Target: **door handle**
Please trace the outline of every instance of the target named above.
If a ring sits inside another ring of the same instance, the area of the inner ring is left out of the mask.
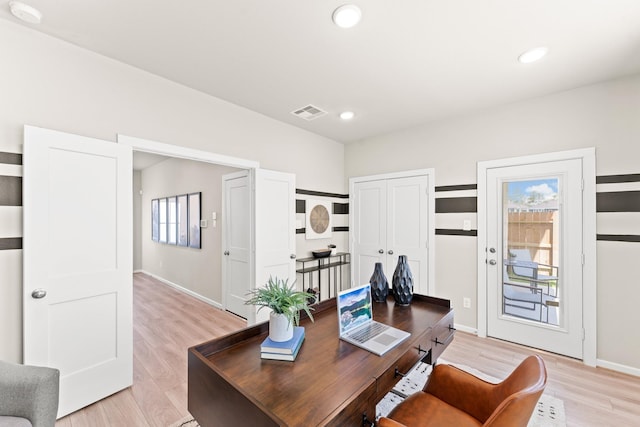
[[[223,254],[226,256],[228,256],[230,253],[227,249]]]
[[[45,297],[47,293],[44,289],[39,288],[34,290],[31,295],[33,299],[40,299]]]
[[[383,249],[379,249],[378,253],[381,254],[385,253],[384,252],[384,250]]]
[[[493,248],[489,248],[489,252],[492,253],[496,253],[496,249],[492,247]]]
[[[491,265],[495,265],[497,264],[496,260],[492,259],[490,261],[489,259],[489,264]]]
[[[290,257],[290,259],[296,259],[296,255],[295,254],[291,254]]]
[[[389,250],[388,253],[389,255],[393,255],[394,251],[393,253],[393,250]]]

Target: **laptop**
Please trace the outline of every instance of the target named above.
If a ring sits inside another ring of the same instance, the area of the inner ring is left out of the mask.
[[[373,320],[371,286],[367,284],[339,292],[337,300],[339,331],[340,339],[350,343],[381,356],[409,337],[410,333],[398,329]]]

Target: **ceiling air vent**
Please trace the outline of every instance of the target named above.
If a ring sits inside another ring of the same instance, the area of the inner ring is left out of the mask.
[[[293,111],[292,110],[292,114],[307,121],[311,121],[319,117],[323,116],[327,114],[327,112],[322,110],[319,108],[312,105],[308,105],[304,107]]]

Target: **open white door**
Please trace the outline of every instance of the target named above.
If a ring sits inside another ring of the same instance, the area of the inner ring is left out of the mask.
[[[254,169],[255,207],[255,232],[255,278],[254,282],[256,287],[263,286],[268,280],[270,276],[288,280],[290,285],[296,280],[295,261],[296,254],[295,241],[295,175],[286,173],[261,169]],[[258,313],[253,309],[249,314],[248,322],[251,324],[267,320],[269,315],[268,310],[262,310]]]
[[[132,159],[131,148],[113,143],[39,128],[26,126],[24,132],[24,279],[23,283],[24,363],[55,367],[61,370],[59,418],[132,385]]]
[[[251,205],[252,201],[251,182],[248,171],[242,171],[223,176],[223,215],[222,222],[223,226],[222,245],[223,257],[222,261],[223,305],[225,309],[246,319],[249,315],[250,307],[245,304],[247,294],[252,287],[251,282]]]

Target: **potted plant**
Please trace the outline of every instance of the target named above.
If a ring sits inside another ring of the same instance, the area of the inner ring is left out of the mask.
[[[250,298],[244,304],[259,306],[258,311],[265,307],[269,307],[272,311],[270,315],[269,330],[269,338],[274,341],[281,342],[290,340],[293,336],[293,326],[298,326],[300,318],[300,311],[304,310],[312,321],[314,321],[309,304],[309,299],[315,296],[309,293],[295,290],[294,284],[288,286],[288,279],[284,280],[270,277],[264,287],[258,288],[249,292]]]

